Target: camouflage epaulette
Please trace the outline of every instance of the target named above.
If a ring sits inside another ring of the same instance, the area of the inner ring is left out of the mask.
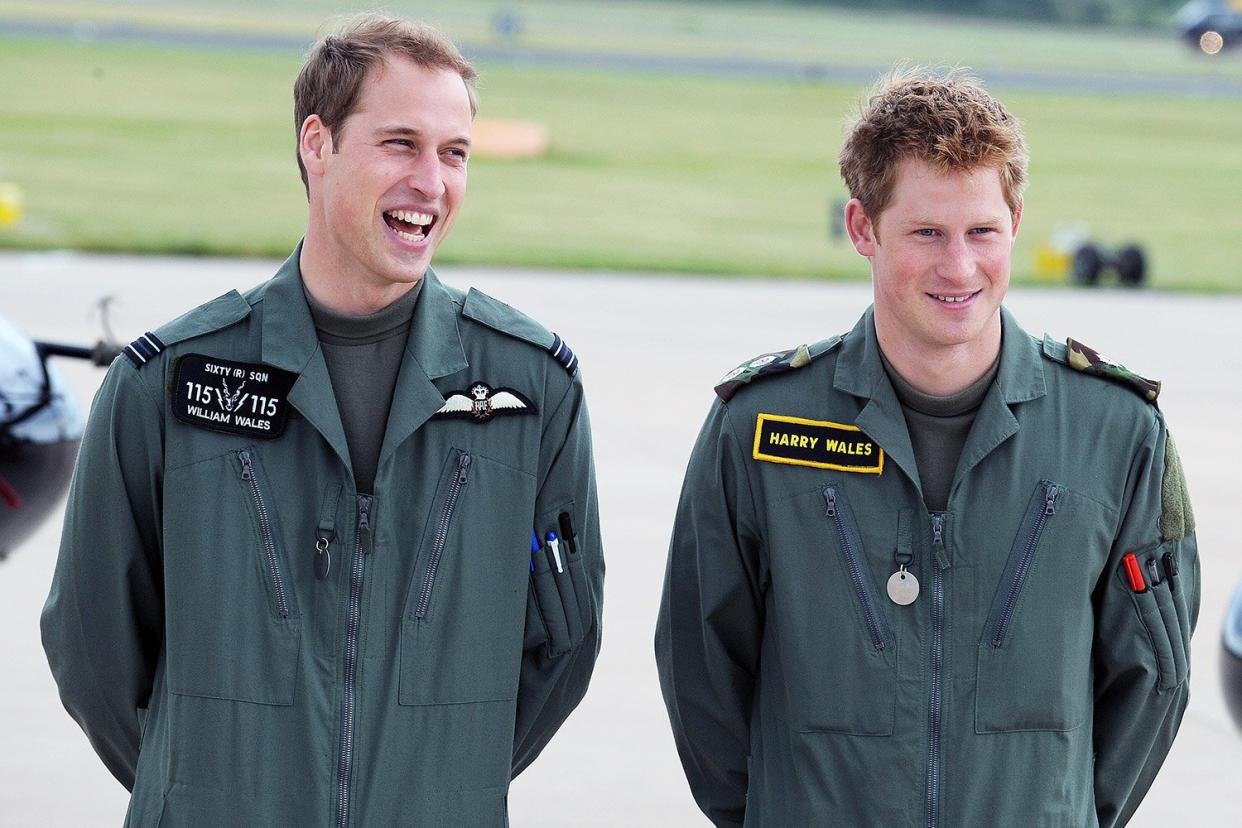
[[[1067,348],[1066,357],[1067,365],[1082,372],[1107,379],[1129,387],[1141,396],[1149,403],[1155,403],[1161,390],[1161,382],[1143,377],[1102,355],[1093,349],[1071,338],[1067,338],[1066,343]]]
[[[764,354],[750,359],[730,371],[719,380],[714,389],[718,396],[727,403],[743,386],[759,378],[786,372],[809,364],[817,357],[829,351],[841,342],[841,337],[837,336],[810,346],[803,344],[788,350]]]

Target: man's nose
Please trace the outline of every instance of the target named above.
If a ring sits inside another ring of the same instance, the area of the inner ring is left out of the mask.
[[[433,153],[422,153],[414,160],[411,167],[407,173],[407,185],[429,200],[438,199],[445,192],[445,183],[441,173],[439,157]]]
[[[943,250],[944,254],[940,263],[940,275],[947,280],[962,282],[969,280],[974,274],[976,269],[975,257],[966,238],[958,237],[949,240]]]

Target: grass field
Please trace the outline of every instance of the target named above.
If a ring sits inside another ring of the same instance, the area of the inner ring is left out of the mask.
[[[554,149],[545,159],[520,162],[473,159],[466,209],[439,257],[444,261],[834,278],[865,275],[865,264],[846,243],[828,239],[829,204],[844,195],[834,167],[843,118],[860,90],[821,83],[769,82],[483,65],[482,117],[536,120],[548,126]],[[294,161],[290,90],[299,55],[0,37],[0,179],[19,182],[27,194],[27,218],[17,230],[0,230],[0,246],[284,255],[296,241],[304,221],[304,200]],[[1242,175],[1242,106],[1236,101],[998,91],[1026,123],[1033,158],[1031,187],[1014,270],[1030,279],[1033,249],[1060,223],[1084,223],[1107,244],[1139,239],[1151,254],[1155,284],[1169,288],[1242,289],[1242,215],[1235,188]],[[318,21],[324,10],[264,0],[246,5],[221,3],[202,26],[240,27],[257,12]],[[756,33],[757,45],[776,44],[793,14]],[[467,2],[464,21],[486,28],[485,5]],[[713,25],[737,35],[746,7]],[[613,47],[624,40],[626,17],[614,9]],[[911,42],[909,24],[884,31],[898,42]],[[160,12],[175,17],[189,4],[174,4]],[[652,37],[677,39],[666,26]],[[1012,37],[1044,37],[1014,28]]]

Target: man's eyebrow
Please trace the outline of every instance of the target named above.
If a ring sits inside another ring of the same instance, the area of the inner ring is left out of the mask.
[[[399,125],[390,125],[378,128],[374,134],[379,137],[422,137],[422,132],[414,127]],[[447,141],[446,144],[455,144],[469,147],[471,144],[469,137],[465,136],[457,136]]]
[[[944,225],[943,221],[922,217],[916,217],[903,222],[909,226],[925,226],[938,227]],[[1005,220],[1000,217],[984,217],[969,222],[970,226],[975,227],[1001,223]]]

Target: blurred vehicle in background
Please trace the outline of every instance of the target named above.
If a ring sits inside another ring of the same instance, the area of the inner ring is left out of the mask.
[[[103,340],[92,348],[33,341],[4,318],[0,316],[0,561],[7,557],[13,549],[34,532],[59,503],[71,477],[83,428],[81,409],[53,365],[48,364],[49,357],[58,356],[88,359],[100,367],[109,364],[120,348]]]
[[[1242,0],[1195,0],[1180,8],[1174,19],[1180,33],[1189,45],[1211,54],[1242,45]]]

